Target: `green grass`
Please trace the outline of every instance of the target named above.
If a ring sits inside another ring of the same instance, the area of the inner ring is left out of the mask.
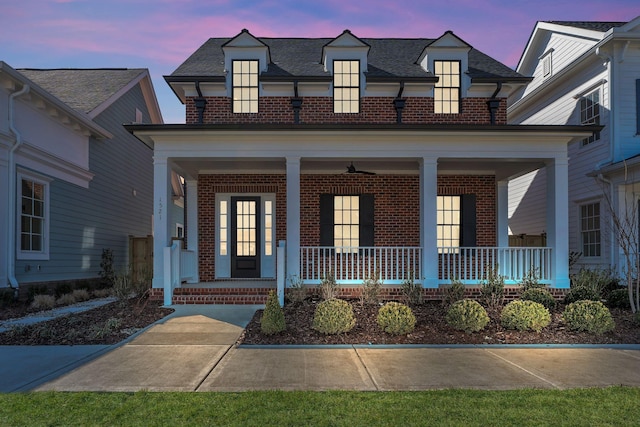
[[[0,426],[95,426],[106,425],[128,426],[132,425],[157,426],[204,426],[208,425],[267,426],[309,425],[318,426],[349,426],[474,425],[514,425],[518,426],[555,425],[571,426],[640,425],[640,388],[613,387],[593,389],[492,391],[458,390],[446,390],[411,392],[285,392],[279,391],[231,393],[158,393],[148,392],[126,393],[76,393],[48,392],[0,394]]]

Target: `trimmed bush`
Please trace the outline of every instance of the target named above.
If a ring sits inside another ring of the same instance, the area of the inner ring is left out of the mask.
[[[404,335],[413,331],[416,323],[416,319],[411,309],[406,305],[396,302],[388,302],[378,310],[377,323],[384,332],[395,335]]]
[[[321,302],[317,307],[314,313],[313,323],[312,327],[317,331],[324,334],[337,334],[350,331],[355,325],[356,321],[351,305],[347,302],[343,300],[334,298]]]
[[[536,332],[540,332],[545,327],[549,325],[551,318],[549,311],[545,306],[537,302],[529,300],[516,300],[507,304],[503,309],[501,315],[501,325],[508,329],[515,329],[521,331],[532,330]],[[534,290],[535,288],[529,289]]]
[[[528,288],[522,292],[521,297],[522,300],[533,301],[543,305],[545,308],[550,309],[554,308],[556,304],[556,301],[552,294],[546,289],[540,288]]]
[[[594,288],[590,286],[578,285],[579,286],[572,287],[566,295],[564,300],[566,304],[570,304],[579,301],[583,300],[598,301],[601,299],[599,291]]]
[[[615,329],[615,324],[607,307],[599,301],[582,300],[569,304],[566,308],[563,314],[563,319],[570,329],[578,331],[584,331],[596,334],[601,334]]]
[[[447,313],[445,319],[448,325],[458,330],[462,330],[468,333],[479,331],[485,328],[490,320],[485,308],[476,301],[468,299],[462,300],[452,304]]]
[[[279,333],[285,330],[286,326],[284,314],[282,307],[280,306],[276,292],[272,290],[269,293],[263,313],[260,321],[261,325],[261,330],[264,334],[271,335]]]

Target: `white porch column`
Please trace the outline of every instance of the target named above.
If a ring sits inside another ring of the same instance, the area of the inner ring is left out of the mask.
[[[286,276],[300,275],[300,164],[301,160],[300,157],[286,157],[286,212],[287,216],[286,221]]]
[[[186,249],[195,253],[195,264],[194,268],[195,273],[193,278],[188,282],[193,283],[199,283],[199,270],[198,247],[198,200],[197,185],[198,181],[195,179],[191,179],[186,181],[187,187],[187,200],[186,202],[187,210],[184,214],[187,225],[186,235],[187,239],[187,245]]]
[[[164,248],[170,245],[170,241],[172,233],[169,208],[172,201],[171,173],[167,158],[154,156],[154,199],[153,222],[154,239],[153,276],[152,286],[155,288],[164,288]]]
[[[422,249],[422,274],[423,278],[417,278],[422,280],[423,287],[430,288],[438,288],[439,269],[437,245],[437,158],[422,158],[420,164],[420,229],[421,231],[420,242]]]
[[[497,228],[496,232],[497,238],[497,247],[509,247],[509,238],[508,215],[508,181],[497,181]]]
[[[547,163],[547,245],[552,248],[552,286],[558,288],[569,288],[570,284],[569,273],[569,243],[568,224],[569,220],[568,197],[568,160],[565,158],[552,161]]]

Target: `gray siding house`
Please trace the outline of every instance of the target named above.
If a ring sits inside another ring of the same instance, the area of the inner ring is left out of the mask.
[[[30,285],[99,278],[102,250],[112,249],[115,269],[124,269],[129,263],[129,236],[146,236],[152,234],[153,179],[153,150],[124,129],[123,124],[139,123],[162,124],[162,118],[148,71],[144,69],[14,69],[1,62],[2,103],[9,106],[11,123],[1,125],[2,180],[12,184],[2,185],[0,193],[6,193],[11,203],[3,207],[0,221],[3,234],[0,267],[2,278],[1,286],[19,287],[22,293]]]

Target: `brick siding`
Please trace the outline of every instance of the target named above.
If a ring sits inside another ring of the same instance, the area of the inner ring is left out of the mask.
[[[392,97],[361,97],[360,114],[334,114],[333,109],[333,97],[326,97],[305,97],[300,111],[300,123],[307,124],[395,124],[397,116]],[[230,99],[226,97],[205,97],[207,103],[203,118],[204,124],[294,124],[294,115],[290,97],[265,97],[259,99],[258,113],[249,114],[232,112]],[[407,99],[402,114],[402,123],[407,124],[490,124],[490,116],[487,104],[488,98],[462,98],[461,114],[434,114],[433,97],[413,97]],[[194,97],[188,97],[186,103],[186,124],[198,123],[198,112],[195,106]],[[496,124],[506,124],[506,99],[500,99],[500,106],[496,114]]]

